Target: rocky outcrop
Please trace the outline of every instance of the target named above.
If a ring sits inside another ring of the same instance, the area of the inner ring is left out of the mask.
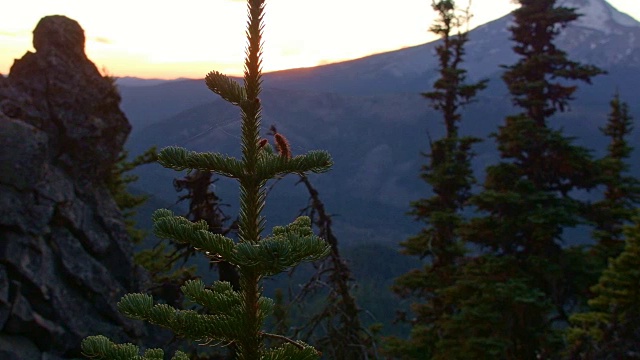
[[[29,52],[15,62],[7,78],[0,76],[0,359],[64,359],[80,357],[79,347],[82,339],[89,335],[103,334],[118,342],[142,336],[142,328],[118,314],[116,304],[122,295],[139,289],[140,270],[132,263],[132,246],[128,238],[122,216],[103,182],[117,158],[130,131],[130,125],[119,107],[120,98],[112,81],[102,76],[84,52],[84,32],[77,22],[63,16],[51,16],[41,19],[34,31],[34,53]]]

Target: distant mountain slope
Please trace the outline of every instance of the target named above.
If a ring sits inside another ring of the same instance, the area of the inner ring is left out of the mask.
[[[305,69],[288,70],[272,73],[267,76],[267,84],[274,87],[290,89],[312,89],[316,91],[326,91],[361,94],[375,94],[400,91],[413,92],[425,91],[425,84],[431,84],[436,76],[435,70],[436,66],[435,47],[437,42],[425,44],[345,62]],[[558,47],[569,52],[574,60],[583,61],[606,68],[621,66],[640,69],[640,23],[627,15],[618,11],[604,0],[564,0],[567,6],[576,7],[583,15],[579,21],[569,26],[557,42]],[[511,49],[512,44],[508,27],[513,18],[509,15],[478,27],[470,32],[470,40],[466,49],[465,65],[472,79],[487,78],[500,71],[499,64],[513,64],[517,59]]]
[[[294,153],[321,148],[329,150],[334,157],[335,166],[329,175],[314,180],[329,210],[340,215],[334,222],[347,239],[362,241],[369,239],[398,239],[398,234],[412,233],[417,227],[405,215],[410,201],[428,193],[426,186],[418,177],[420,167],[426,160],[419,152],[428,150],[428,136],[438,138],[443,132],[441,120],[418,94],[394,94],[370,96],[355,96],[285,90],[267,89],[262,96],[264,107],[263,134],[272,123],[290,140]],[[240,131],[238,109],[220,101],[215,101],[195,107],[133,135],[128,145],[136,153],[152,145],[177,145],[200,151],[218,151],[239,156],[238,138]],[[572,105],[572,112],[560,116],[556,124],[565,128],[568,134],[578,137],[578,142],[602,153],[606,147],[606,140],[600,135],[598,127],[604,125],[608,109],[607,104],[615,89],[613,85],[604,81],[597,81],[593,87],[586,88],[579,92],[579,100]],[[485,137],[502,123],[504,116],[513,112],[509,101],[503,97],[485,94],[465,110],[463,133]],[[292,177],[276,186],[272,193],[272,209],[281,209],[268,214],[291,217],[306,204],[307,194],[302,190],[290,191],[296,179]],[[177,173],[156,166],[141,173],[140,187],[168,200],[176,198],[170,182]],[[484,168],[496,160],[495,145],[490,138],[476,148],[478,155],[473,164],[480,177]],[[235,182],[218,182],[216,187],[224,199],[233,199],[237,196]],[[494,91],[500,91],[499,79],[492,78]],[[632,112],[640,113],[640,106],[634,102]],[[636,135],[631,143],[640,143]],[[640,76],[635,75],[635,79],[640,82]]]
[[[121,86],[133,87],[137,87],[152,86],[162,84],[168,82],[174,81],[185,80],[183,79],[170,80],[158,79],[144,79],[133,77],[118,77],[116,83]]]
[[[409,93],[418,93],[426,90],[436,78],[435,42],[425,44],[344,62],[309,68],[286,70],[265,74],[265,86],[274,88],[315,92],[327,92],[356,95],[372,95],[404,92]],[[563,0],[563,4],[578,8],[584,15],[580,20],[570,25],[559,39],[558,46],[567,51],[573,59],[590,63],[609,69],[617,68],[636,71],[640,71],[640,23],[614,8],[604,0]],[[215,96],[208,91],[201,80],[178,80],[154,86],[134,87],[121,84],[120,88],[123,96],[123,107],[134,127],[136,133],[149,124],[166,119],[191,107],[214,100]],[[490,77],[500,73],[500,65],[515,63],[517,59],[511,50],[512,44],[508,28],[511,19],[509,15],[474,29],[470,34],[465,64],[471,79]],[[623,78],[620,87],[627,86]]]
[[[427,195],[428,189],[418,176],[420,167],[427,160],[418,154],[428,150],[428,137],[437,138],[443,133],[442,122],[418,93],[428,90],[435,78],[434,42],[411,48],[342,63],[307,69],[290,70],[265,75],[267,88],[262,96],[264,107],[264,133],[272,123],[289,138],[295,152],[320,148],[329,150],[334,156],[336,165],[330,175],[318,178],[317,185],[330,212],[341,214],[334,220],[338,230],[353,242],[378,240],[396,242],[419,227],[405,215],[410,201]],[[602,0],[587,0],[591,12],[583,18],[594,22],[570,27],[560,41],[576,59],[594,62],[610,72],[607,76],[598,77],[592,86],[582,85],[570,112],[559,116],[555,124],[564,128],[581,143],[601,153],[607,146],[598,129],[606,120],[609,100],[617,89],[630,104],[632,113],[640,115],[640,102],[634,100],[640,81],[640,46],[630,39],[640,36],[640,25],[626,18]],[[152,145],[178,145],[201,151],[219,151],[238,155],[239,119],[238,109],[218,100],[201,81],[182,81],[137,89],[123,88],[124,106],[135,128],[128,146],[136,153]],[[510,17],[505,17],[476,29],[471,34],[466,65],[472,78],[490,77],[490,85],[464,113],[463,133],[485,137],[495,130],[507,114],[513,113],[510,99],[500,77],[500,65],[515,62],[507,29]],[[307,195],[303,190],[290,192],[295,180],[291,178],[274,187],[268,213],[275,222],[278,216],[294,216],[296,210],[305,206]],[[169,200],[176,198],[170,183],[176,173],[150,166],[142,172],[140,183],[143,188]],[[478,174],[497,157],[493,141],[489,138],[476,148],[478,155],[473,165]],[[225,200],[236,198],[235,182],[215,184]],[[604,19],[593,10],[596,6],[609,11]],[[640,144],[636,133],[630,143]],[[136,131],[135,125],[152,124]]]
[[[122,99],[121,107],[134,127],[134,131],[138,131],[147,126],[175,115],[179,112],[212,100],[214,99],[213,94],[207,89],[202,80],[176,80],[152,86],[128,86],[118,83]]]

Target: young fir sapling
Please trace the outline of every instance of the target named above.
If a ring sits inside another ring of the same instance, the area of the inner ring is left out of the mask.
[[[128,317],[144,320],[169,328],[179,336],[186,337],[208,345],[215,343],[234,344],[239,360],[273,359],[317,359],[320,355],[315,349],[307,344],[263,331],[264,319],[273,312],[273,301],[262,296],[261,278],[279,273],[304,261],[313,261],[325,257],[329,251],[329,246],[312,232],[310,219],[302,216],[287,226],[276,226],[270,236],[262,237],[265,221],[262,215],[266,196],[265,183],[278,175],[326,172],[333,165],[330,155],[324,151],[311,151],[304,155],[293,156],[280,147],[280,153],[274,152],[269,144],[262,142],[259,135],[262,107],[259,99],[262,81],[261,68],[263,19],[265,0],[248,0],[247,46],[243,85],[215,71],[206,75],[206,84],[214,92],[230,103],[239,107],[242,115],[241,142],[242,155],[240,159],[217,153],[199,153],[176,147],[164,148],[159,155],[159,162],[164,166],[178,171],[193,170],[207,171],[239,180],[240,200],[238,243],[223,235],[210,232],[205,221],[194,223],[165,209],[157,210],[153,216],[155,235],[189,244],[215,261],[225,261],[235,266],[240,274],[240,291],[234,291],[228,282],[216,282],[207,288],[201,280],[188,281],[181,289],[187,298],[208,309],[207,315],[191,310],[180,310],[165,304],[154,304],[151,296],[143,294],[127,294],[118,304],[118,309]],[[82,350],[87,357],[98,359],[164,359],[162,349],[148,349],[140,356],[138,346],[130,344],[115,344],[103,336],[92,336],[83,341]],[[267,349],[264,343],[265,338],[275,338],[283,341],[283,345]],[[176,352],[173,359],[183,360],[188,358],[183,352]]]

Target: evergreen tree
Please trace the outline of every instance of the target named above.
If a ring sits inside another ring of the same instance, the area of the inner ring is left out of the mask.
[[[206,75],[206,83],[211,90],[230,103],[239,107],[242,115],[241,136],[242,155],[240,159],[217,153],[199,153],[176,147],[164,148],[159,155],[159,161],[163,166],[180,171],[188,169],[212,172],[238,180],[240,188],[240,206],[237,243],[228,237],[210,232],[205,220],[194,223],[185,218],[175,216],[168,210],[158,210],[153,215],[155,235],[190,244],[213,259],[226,261],[236,267],[240,275],[240,291],[235,291],[228,282],[216,282],[207,288],[202,281],[189,281],[181,288],[185,296],[208,310],[207,315],[191,310],[180,310],[165,304],[153,304],[153,297],[143,294],[127,294],[118,304],[119,311],[132,318],[144,320],[169,328],[179,336],[189,338],[207,345],[217,341],[236,346],[239,360],[276,359],[318,359],[319,355],[316,350],[307,344],[263,331],[264,319],[273,312],[273,301],[262,296],[261,278],[278,273],[303,261],[317,260],[327,255],[330,249],[325,242],[312,233],[310,219],[302,216],[288,226],[276,226],[270,236],[262,237],[265,221],[261,214],[265,204],[265,185],[267,180],[289,173],[325,172],[332,164],[329,154],[323,151],[312,151],[304,155],[292,156],[290,149],[285,147],[286,141],[281,141],[279,154],[260,141],[259,134],[262,107],[259,98],[262,80],[261,70],[263,17],[265,0],[248,0],[248,44],[243,85],[215,71]],[[148,349],[141,357],[138,346],[130,344],[116,345],[104,336],[94,336],[83,340],[82,349],[86,356],[98,359],[162,359],[164,355],[162,349]],[[265,338],[275,338],[285,341],[283,345],[267,349],[264,345]],[[178,351],[172,359],[188,359],[184,353]]]
[[[401,243],[404,254],[426,258],[428,263],[424,268],[411,271],[396,280],[394,291],[402,297],[417,297],[422,301],[411,305],[416,317],[412,321],[413,329],[409,340],[390,339],[389,352],[397,356],[428,358],[440,340],[439,318],[451,314],[453,308],[448,300],[443,299],[439,291],[453,281],[452,275],[465,250],[459,239],[457,232],[463,218],[461,213],[470,195],[472,186],[475,182],[470,163],[472,157],[471,146],[480,140],[473,137],[463,137],[459,136],[460,109],[471,102],[478,92],[486,87],[486,80],[470,84],[466,83],[466,71],[461,67],[468,38],[467,33],[459,30],[468,22],[468,12],[461,13],[452,0],[432,1],[432,7],[439,17],[429,31],[441,37],[441,43],[436,47],[439,63],[439,77],[433,85],[433,91],[421,94],[429,100],[432,108],[441,113],[446,129],[445,137],[430,143],[429,163],[422,167],[421,178],[432,187],[434,194],[431,198],[417,200],[411,203],[412,210],[410,214],[417,220],[424,222],[425,226],[420,233]]]
[[[512,34],[511,38],[516,44],[512,49],[521,58],[516,64],[508,66],[503,78],[511,93],[514,104],[524,110],[523,115],[540,127],[546,127],[546,120],[559,111],[565,111],[577,88],[576,86],[566,84],[565,80],[577,80],[590,83],[591,78],[604,72],[595,66],[585,65],[569,60],[566,53],[555,46],[554,40],[568,24],[578,19],[579,15],[574,8],[556,6],[557,0],[518,0],[520,7],[513,12],[515,24],[509,28]]]
[[[629,224],[636,212],[636,208],[640,200],[640,181],[635,177],[628,174],[629,168],[628,160],[633,149],[629,144],[627,139],[633,129],[632,118],[629,113],[627,104],[621,101],[618,93],[610,102],[611,109],[606,126],[600,130],[610,138],[607,154],[601,161],[600,169],[601,169],[602,182],[605,186],[604,199],[594,204],[591,210],[591,217],[595,225],[594,237],[597,242],[593,249],[593,253],[596,257],[599,265],[598,270],[606,268],[608,260],[616,257],[620,254],[624,247],[623,229],[625,225]]]
[[[521,270],[513,257],[488,255],[468,259],[456,270],[454,284],[439,291],[444,299],[451,299],[457,311],[444,315],[438,322],[441,338],[434,350],[433,359],[441,360],[456,359],[490,360],[501,359],[550,359],[548,356],[533,357],[529,354],[536,349],[531,349],[531,344],[540,342],[548,336],[546,322],[539,314],[549,309],[549,301],[543,292],[530,287],[530,278],[526,271]]]
[[[135,244],[139,244],[145,238],[145,232],[137,228],[134,218],[136,214],[136,209],[148,200],[148,195],[135,195],[128,190],[128,185],[138,180],[138,175],[127,174],[137,167],[157,161],[157,152],[154,146],[142,154],[128,162],[128,152],[125,150],[121,152],[108,177],[105,182],[118,207],[121,211],[125,219],[125,223],[127,231],[131,239]]]
[[[562,245],[564,230],[585,222],[584,213],[585,204],[572,196],[576,190],[591,190],[597,183],[597,171],[590,151],[576,145],[560,131],[550,127],[547,122],[557,111],[566,111],[577,87],[567,83],[572,80],[590,83],[591,78],[602,72],[598,68],[569,60],[565,52],[555,47],[554,40],[563,28],[579,17],[575,9],[557,6],[555,0],[519,0],[520,8],[514,11],[514,25],[510,26],[515,53],[521,57],[514,65],[507,66],[503,78],[520,113],[508,117],[495,135],[502,162],[487,169],[484,190],[470,200],[482,215],[471,220],[462,230],[463,238],[499,260],[502,276],[489,276],[498,280],[491,287],[467,294],[470,299],[486,299],[477,303],[468,302],[457,311],[494,317],[504,313],[504,301],[491,301],[506,295],[512,297],[506,302],[517,305],[510,317],[518,321],[497,322],[491,336],[492,342],[501,344],[496,357],[508,359],[535,359],[553,357],[562,342],[554,324],[568,321],[567,308],[575,299],[577,291],[572,281],[582,270],[582,264],[573,262],[576,257],[566,257]],[[451,328],[467,327],[465,333],[448,332],[446,339],[460,349],[487,338],[485,323],[458,318],[451,318],[459,324]],[[518,291],[498,291],[516,284]],[[474,273],[479,271],[475,267],[485,262],[470,262]],[[481,269],[480,273],[493,274],[495,269]],[[475,358],[468,354],[459,358]]]
[[[596,297],[588,301],[590,312],[574,314],[571,318],[572,327],[567,331],[568,353],[568,358],[573,359],[597,360],[612,359],[640,359],[640,218],[636,218],[635,224],[626,229],[626,245],[622,253],[616,258],[611,261],[598,282],[592,289]]]

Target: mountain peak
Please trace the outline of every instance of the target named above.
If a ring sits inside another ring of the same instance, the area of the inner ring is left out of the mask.
[[[605,0],[560,0],[557,5],[577,8],[577,12],[582,15],[573,25],[603,32],[607,34],[615,32],[621,27],[640,27],[640,23],[630,16],[619,11]]]

